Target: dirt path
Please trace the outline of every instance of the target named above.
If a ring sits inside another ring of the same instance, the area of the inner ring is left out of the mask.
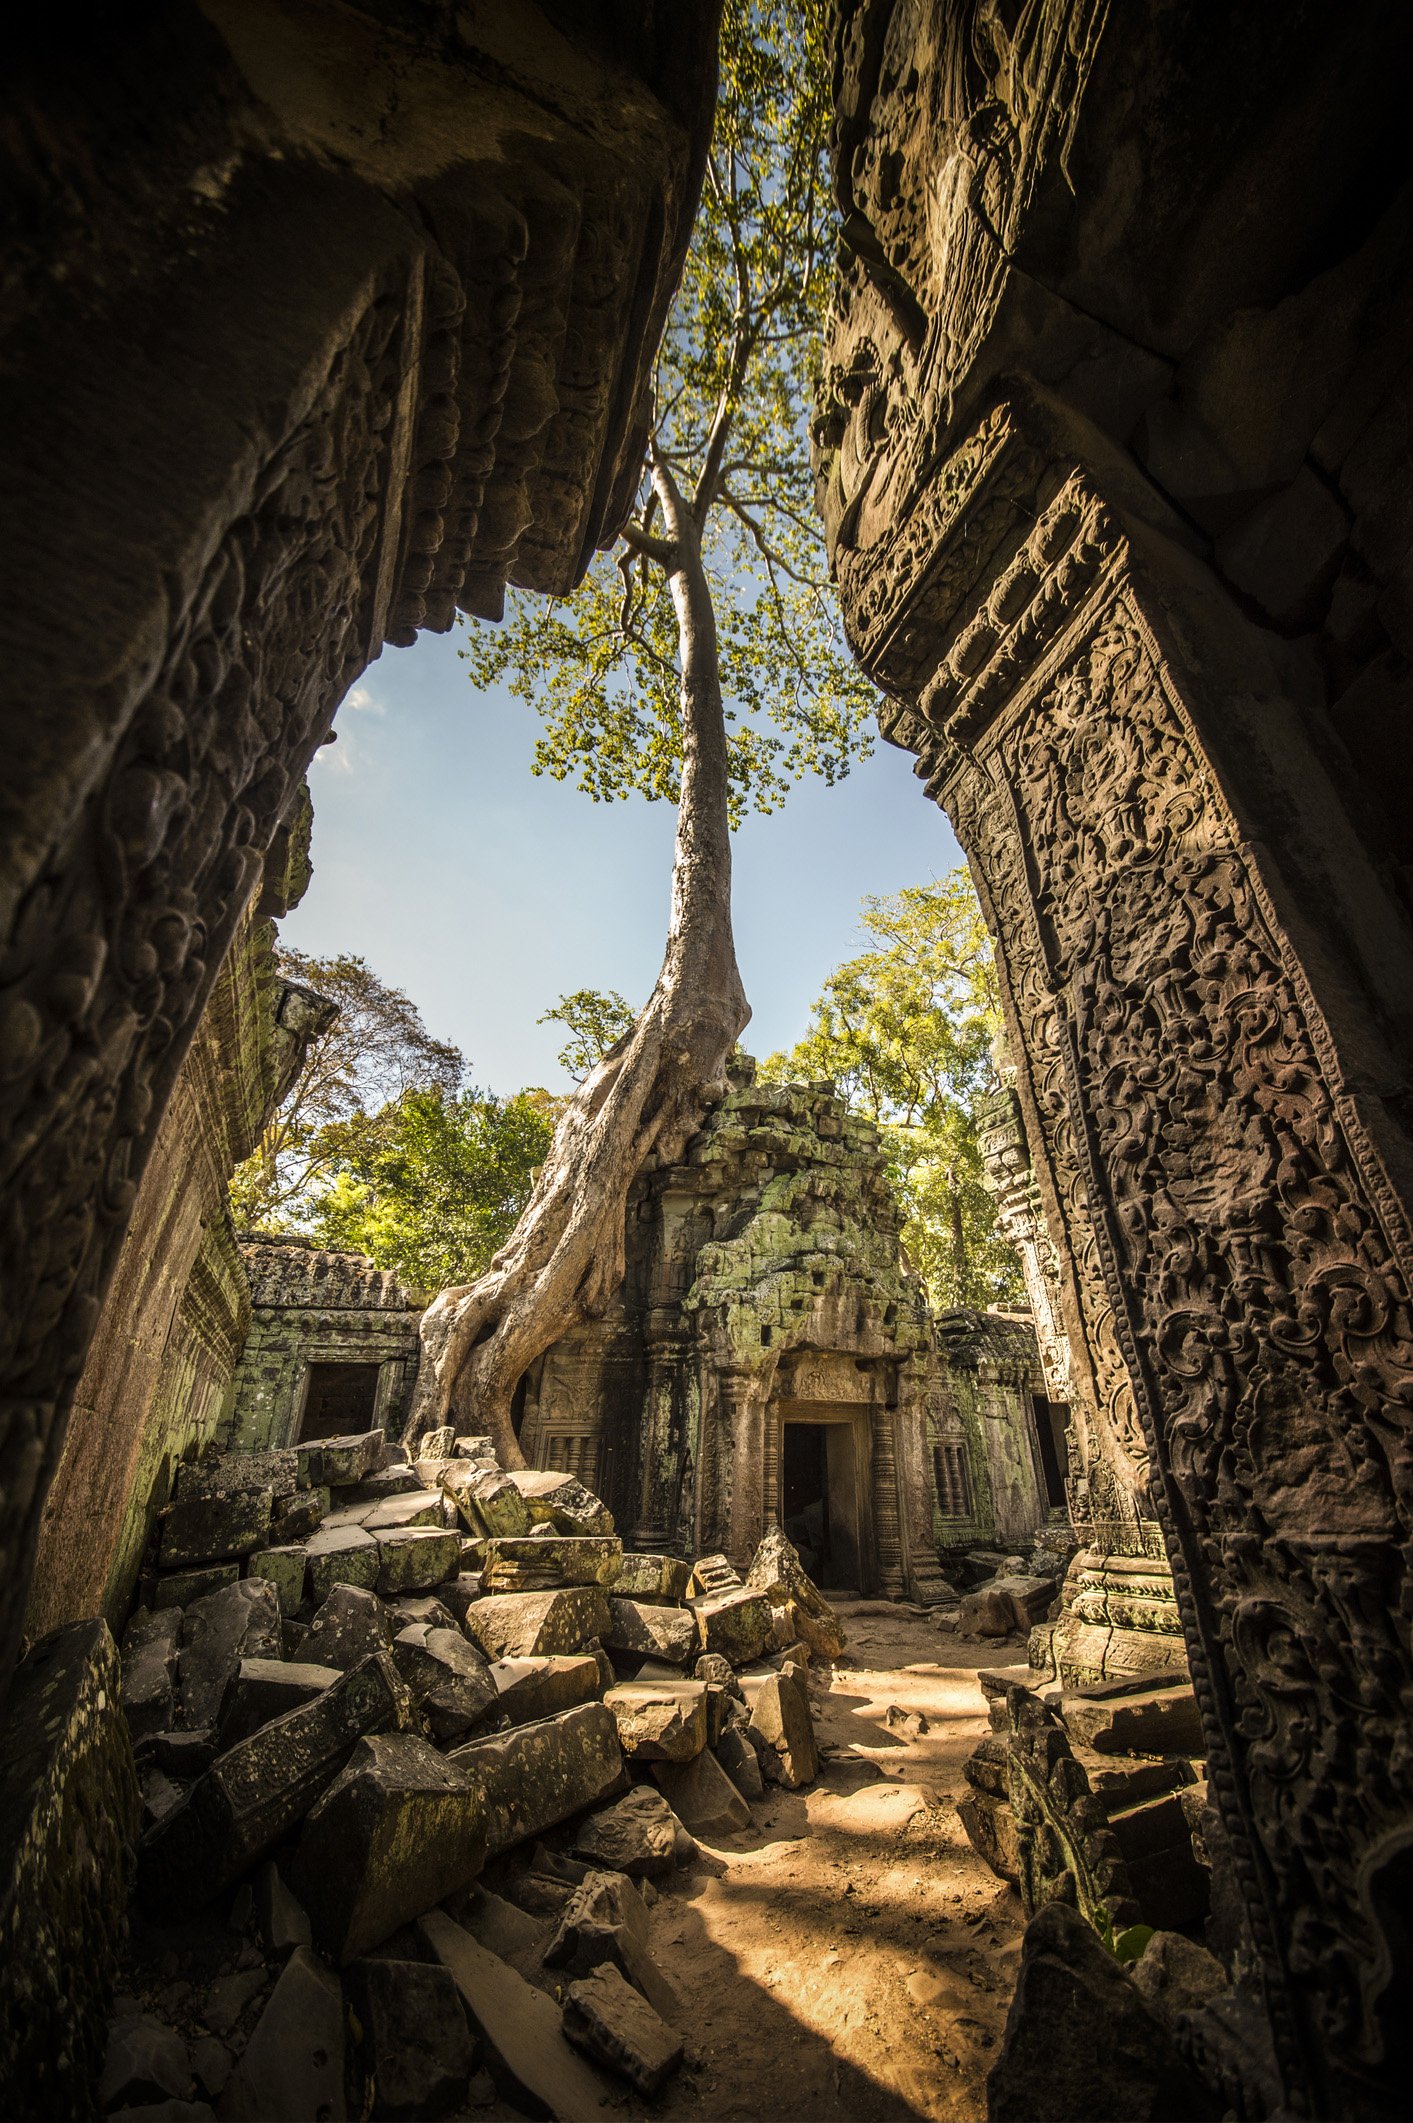
[[[819,1783],[805,1794],[777,1793],[757,1810],[756,1831],[727,1844],[703,1845],[699,1866],[669,1884],[653,1912],[654,1950],[684,1998],[688,2065],[652,2109],[625,2098],[627,2113],[728,2123],[904,2123],[913,2118],[969,2123],[985,2115],[984,2077],[997,2052],[1014,1981],[1022,1924],[1019,1903],[972,1852],[955,1810],[963,1760],[985,1728],[985,1707],[974,1675],[996,1650],[940,1634],[924,1618],[894,1608],[847,1616],[850,1644],[842,1663],[813,1677],[811,1690],[823,1760]],[[929,1729],[916,1738],[885,1723],[890,1706],[923,1713]]]

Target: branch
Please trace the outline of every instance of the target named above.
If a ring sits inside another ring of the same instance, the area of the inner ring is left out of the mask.
[[[632,522],[623,527],[620,536],[633,553],[651,560],[669,571],[676,565],[677,551],[675,543],[650,534]]]

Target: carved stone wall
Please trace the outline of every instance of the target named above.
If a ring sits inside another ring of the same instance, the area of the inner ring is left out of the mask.
[[[898,1215],[874,1127],[846,1110],[828,1085],[742,1086],[717,1107],[680,1165],[647,1174],[630,1200],[627,1277],[607,1314],[566,1334],[529,1374],[520,1436],[533,1464],[570,1468],[602,1493],[637,1546],[692,1554],[721,1549],[744,1565],[769,1526],[783,1521],[785,1436],[795,1423],[828,1429],[839,1510],[854,1517],[859,1589],[928,1598],[940,1594],[938,1550],[980,1541],[1027,1545],[1046,1516],[1030,1400],[1041,1379],[1034,1338],[1026,1326],[971,1312],[943,1316],[941,1347],[919,1282],[901,1265]]]
[[[886,722],[957,825],[995,934],[1019,1109],[1059,1274],[1060,1305],[1086,1421],[1093,1594],[1128,1626],[1175,1588],[1208,1740],[1211,1788],[1249,1925],[1238,1968],[1268,2038],[1282,2112],[1339,2118],[1397,2114],[1407,2095],[1406,1892],[1413,1832],[1407,1572],[1413,1351],[1407,1204],[1413,1189],[1408,1062],[1413,971],[1407,892],[1407,672],[1413,651],[1404,385],[1413,346],[1413,198],[1401,163],[1410,24],[1371,6],[1258,5],[1224,12],[1055,0],[1011,17],[986,4],[859,0],[841,15],[837,150],[848,241],[818,434],[820,492],[852,641],[890,701]],[[1240,2113],[1266,2113],[1271,2081],[1242,2006],[1193,2017],[1186,2039]]]
[[[370,1425],[397,1437],[411,1403],[420,1352],[418,1329],[423,1302],[392,1271],[379,1269],[364,1255],[323,1250],[299,1238],[254,1238],[241,1241],[239,1250],[250,1291],[250,1323],[237,1367],[222,1442],[227,1450],[257,1451],[289,1445],[297,1437],[313,1364],[378,1366],[378,1378]]]
[[[505,582],[566,590],[625,510],[642,459],[644,392],[695,202],[714,99],[714,10],[575,10],[507,0],[468,13],[364,0],[175,0],[164,8],[34,17],[7,68],[3,166],[9,244],[0,336],[7,595],[0,806],[0,1187],[0,1682],[12,1664],[44,1495],[58,1460],[68,1410],[159,1124],[206,1001],[260,879],[264,855],[347,688],[381,647],[451,623],[456,606],[494,614]]]
[[[223,965],[159,1130],[75,1396],[60,1463],[45,1504],[27,1625],[31,1636],[101,1613],[115,1629],[127,1610],[147,1536],[170,1491],[173,1469],[186,1452],[216,1437],[250,1319],[250,1296],[232,1225],[226,1185],[299,1068],[307,1038],[325,1026],[334,1006],[279,977],[275,960],[275,922],[308,887],[311,814],[307,793],[266,859],[264,882]]]

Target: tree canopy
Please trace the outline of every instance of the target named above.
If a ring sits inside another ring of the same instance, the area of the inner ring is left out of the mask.
[[[636,1013],[617,990],[602,991],[582,989],[559,997],[554,1007],[537,1019],[537,1024],[556,1023],[564,1026],[571,1036],[557,1054],[559,1065],[577,1082],[582,1082],[634,1025]]]
[[[302,1228],[310,1206],[326,1189],[346,1150],[348,1125],[356,1116],[365,1121],[411,1090],[435,1088],[452,1096],[466,1072],[459,1048],[430,1035],[408,995],[380,979],[363,958],[348,953],[322,959],[281,944],[276,967],[284,980],[313,990],[337,1005],[338,1016],[312,1040],[293,1084],[250,1157],[235,1171],[230,1190],[236,1223],[251,1228]]]
[[[731,816],[778,808],[793,781],[813,771],[833,782],[872,747],[867,722],[874,696],[844,643],[813,500],[808,429],[830,291],[834,230],[827,156],[831,73],[826,0],[727,0],[721,41],[721,90],[703,201],[656,371],[652,456],[690,500],[715,613],[727,730]],[[663,516],[648,463],[633,518],[615,551],[598,556],[575,594],[550,602],[512,590],[501,625],[470,624],[464,653],[478,688],[503,681],[542,716],[534,771],[572,780],[597,801],[640,795],[678,801],[683,751],[678,618],[664,562]]]
[[[830,1078],[849,1103],[880,1125],[905,1213],[904,1243],[938,1308],[1024,1303],[1019,1261],[996,1227],[995,1204],[984,1180],[975,1114],[979,1098],[998,1087],[991,1052],[999,1018],[992,950],[968,873],[962,866],[926,886],[864,900],[860,926],[872,947],[844,963],[828,978],[803,1041],[761,1065],[765,1081]]]

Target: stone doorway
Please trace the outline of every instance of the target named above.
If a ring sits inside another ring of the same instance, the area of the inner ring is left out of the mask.
[[[863,1590],[865,1530],[861,1521],[867,1498],[867,1430],[853,1407],[834,1411],[812,1408],[805,1413],[782,1415],[778,1517],[784,1531],[800,1552],[806,1568],[818,1584],[832,1590]]]
[[[374,1425],[381,1365],[375,1363],[325,1362],[309,1364],[303,1409],[296,1433],[299,1442],[369,1431]]]

